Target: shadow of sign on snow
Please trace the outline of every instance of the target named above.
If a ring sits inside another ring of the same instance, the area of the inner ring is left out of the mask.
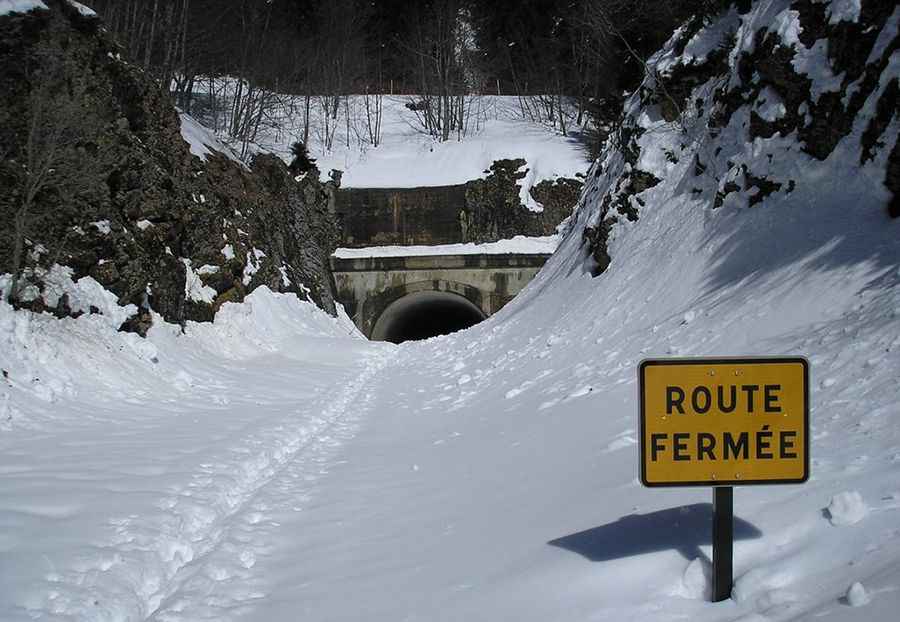
[[[677,551],[689,561],[699,557],[708,558],[698,547],[711,544],[712,503],[699,503],[661,510],[646,514],[632,514],[623,517],[614,522],[552,540],[547,544],[577,553],[594,562],[605,561],[672,549]],[[734,516],[734,540],[754,539],[762,536],[762,532],[750,523]]]

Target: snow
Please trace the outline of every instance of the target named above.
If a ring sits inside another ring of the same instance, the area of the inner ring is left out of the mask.
[[[363,340],[344,315],[332,319],[305,301],[259,288],[242,304],[225,303],[212,324],[165,325],[158,317],[146,340],[121,332],[106,312],[63,320],[0,306],[0,590],[0,620],[200,620],[545,620],[852,621],[893,619],[900,604],[900,278],[897,221],[887,218],[884,172],[891,141],[861,166],[858,145],[878,99],[899,69],[891,65],[851,130],[824,162],[804,155],[794,136],[746,140],[747,104],[712,143],[703,143],[702,127],[655,126],[640,136],[641,151],[681,153],[643,198],[638,222],[620,222],[611,230],[609,270],[594,279],[581,232],[597,221],[603,195],[626,167],[621,155],[610,151],[600,160],[554,254],[525,291],[497,314],[465,332],[399,346]],[[637,477],[635,369],[641,359],[674,353],[685,356],[803,354],[811,361],[811,478],[805,485],[740,487],[735,490],[735,583],[731,600],[709,604],[710,490],[642,488]],[[780,181],[796,180],[794,192],[776,191],[750,210],[735,202],[714,210],[682,186],[686,178],[714,193],[716,180],[692,175],[695,148],[724,175],[729,159]],[[744,18],[749,25],[785,2],[761,2]],[[638,94],[628,102],[631,119],[639,118]],[[700,85],[693,96],[712,97],[710,85]]]
[[[326,129],[320,97],[312,97],[307,146],[320,171],[322,181],[328,181],[332,168],[343,171],[342,188],[400,188],[451,185],[485,177],[491,164],[498,159],[521,158],[526,160],[529,173],[521,192],[523,203],[537,210],[536,201],[527,197],[532,183],[583,174],[591,164],[586,152],[576,136],[565,136],[539,123],[521,117],[518,97],[484,95],[470,100],[466,134],[461,137],[455,134],[446,142],[436,141],[419,126],[415,113],[405,107],[412,99],[402,95],[383,95],[382,137],[377,148],[362,138],[368,134],[365,126],[364,95],[350,95],[346,106],[351,116],[349,136],[344,111],[340,112],[331,148],[327,148],[325,137]],[[304,97],[294,97],[293,112],[276,111],[278,125],[276,129],[264,127],[250,151],[271,151],[290,163],[292,142],[302,139],[305,106]],[[219,93],[233,92],[237,86],[234,78],[223,77],[214,80],[211,88],[207,80],[198,81],[195,92],[202,95],[212,89]],[[203,140],[185,138],[190,143],[200,142],[196,155],[204,153],[203,143],[211,146],[217,139],[211,135]],[[573,122],[571,128],[575,134],[581,130]],[[280,95],[279,99],[288,101],[292,96]],[[202,126],[194,131],[202,134]]]
[[[800,45],[799,34],[802,30],[799,18],[799,12],[789,9],[785,9],[776,16],[771,30],[779,34],[785,46],[795,46]]]
[[[311,147],[324,180],[331,169],[343,169],[342,187],[419,187],[457,184],[484,177],[494,161],[506,158],[524,158],[529,170],[527,179],[521,184],[523,204],[535,206],[528,192],[534,182],[561,177],[572,177],[587,170],[590,163],[583,149],[575,138],[565,137],[542,126],[516,118],[516,97],[485,96],[483,103],[485,119],[480,129],[474,128],[461,140],[436,142],[415,127],[413,114],[404,107],[409,98],[398,96],[386,96],[384,101],[383,142],[376,149],[352,144],[349,148],[337,138],[333,152],[327,153],[313,140]],[[289,144],[278,150],[288,159]]]
[[[224,155],[230,159],[245,166],[231,148],[220,141],[215,134],[186,113],[179,111],[181,136],[189,146],[190,152],[205,162],[208,156],[215,152]]]
[[[334,252],[334,256],[341,259],[349,259],[375,257],[392,257],[415,256],[494,254],[550,254],[554,252],[560,240],[559,235],[537,237],[517,236],[512,238],[495,242],[477,244],[473,243],[457,244],[411,246],[393,246],[354,248],[339,248]]]
[[[833,496],[826,510],[831,524],[837,526],[844,526],[856,524],[864,518],[869,511],[859,492],[855,491],[847,491]]]
[[[726,36],[730,36],[737,28],[739,24],[739,16],[736,10],[732,8],[727,11],[710,25],[694,35],[685,46],[682,58],[686,61],[692,61],[699,64],[705,61],[708,55],[718,47]]]
[[[110,221],[105,219],[103,220],[96,221],[89,223],[89,224],[97,229],[100,234],[107,235],[111,233]]]
[[[74,0],[66,0],[68,4],[77,10],[81,16],[86,17],[92,18],[97,16],[96,12],[92,9]]]
[[[248,253],[245,266],[243,272],[242,282],[245,286],[250,284],[253,276],[259,269],[261,264],[261,259],[266,256],[264,252],[254,248],[252,253]]]
[[[800,43],[797,44],[797,52],[791,63],[797,72],[810,78],[812,82],[810,89],[813,101],[817,102],[823,92],[834,92],[839,90],[843,81],[843,72],[835,76],[826,57],[828,43],[827,39],[820,39],[815,42],[811,48],[807,48]]]
[[[185,282],[184,291],[186,300],[194,301],[198,302],[211,303],[215,300],[217,293],[215,289],[209,286],[204,285],[201,278],[201,274],[208,274],[210,271],[204,271],[205,266],[196,272],[192,268],[192,263],[190,259],[182,258],[180,260],[185,267]]]
[[[846,21],[857,23],[859,19],[861,9],[860,0],[832,0],[827,10],[829,14],[829,24],[835,24]]]
[[[854,582],[848,590],[846,597],[848,604],[853,607],[860,607],[869,603],[870,599],[863,586],[860,582]]]
[[[776,92],[767,86],[760,95],[760,104],[757,111],[760,117],[764,120],[770,122],[776,121],[784,116],[787,111],[783,102]]]
[[[49,10],[46,4],[40,0],[0,0],[0,16],[16,13],[26,13],[33,10]]]

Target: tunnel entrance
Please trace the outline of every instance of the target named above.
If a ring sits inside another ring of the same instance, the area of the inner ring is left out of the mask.
[[[373,329],[371,339],[396,343],[413,340],[419,340],[450,333],[470,327],[484,320],[487,316],[477,306],[463,296],[452,293],[436,291],[420,291],[405,296],[391,303],[379,317]]]

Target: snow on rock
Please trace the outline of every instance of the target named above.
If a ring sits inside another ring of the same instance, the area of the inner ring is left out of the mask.
[[[550,254],[554,252],[560,240],[560,235],[538,237],[516,236],[510,239],[481,244],[469,243],[434,245],[391,246],[354,248],[338,248],[333,255],[341,259],[348,259],[376,257],[426,256],[443,255],[502,254]]]
[[[776,16],[772,24],[770,30],[778,34],[785,45],[790,46],[799,44],[799,35],[802,29],[799,19],[799,12],[786,8]]]
[[[831,0],[827,9],[830,24],[836,24],[842,21],[858,22],[860,14],[861,8],[860,0]]]
[[[826,509],[828,517],[831,523],[836,526],[843,526],[852,525],[862,520],[868,513],[868,509],[862,498],[861,494],[857,491],[848,491],[834,495]]]
[[[521,168],[525,168],[525,176],[516,183],[520,189],[519,196],[520,204],[524,206],[529,210],[535,212],[543,211],[543,205],[533,198],[531,193],[531,189],[539,179],[536,171],[534,167],[529,167],[527,163]],[[521,169],[517,172],[523,172]]]
[[[774,122],[781,118],[786,114],[787,110],[781,98],[773,89],[766,87],[761,94],[757,108],[757,112],[762,119],[769,122]]]
[[[179,111],[181,133],[182,137],[189,146],[191,153],[204,161],[214,152],[221,154],[242,165],[246,166],[231,149],[217,138],[214,133],[202,125],[186,113]]]
[[[266,257],[265,253],[258,249],[254,248],[251,253],[248,253],[245,266],[243,271],[242,282],[244,286],[249,285],[252,280],[253,275],[259,270],[262,258]]]
[[[0,0],[0,16],[16,13],[26,13],[33,10],[49,10],[48,6],[40,0]]]
[[[210,273],[208,272],[203,272],[203,268],[195,272],[192,268],[192,263],[190,259],[182,258],[180,260],[185,267],[185,299],[197,302],[212,304],[217,296],[216,290],[210,286],[204,285],[200,275]]]
[[[722,38],[736,29],[740,23],[739,16],[736,10],[732,8],[718,18],[707,28],[694,34],[685,46],[682,57],[686,61],[697,63],[705,61],[709,54],[718,48]]]
[[[79,14],[83,17],[92,18],[96,18],[97,14],[94,10],[80,3],[75,0],[66,0],[68,4],[77,10]]]
[[[111,233],[110,221],[105,219],[103,220],[96,221],[89,223],[89,224],[98,230],[101,234],[106,235]]]

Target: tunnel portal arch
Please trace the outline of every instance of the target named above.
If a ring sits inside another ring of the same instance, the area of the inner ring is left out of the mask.
[[[549,254],[481,254],[348,257],[331,257],[338,301],[362,333],[370,339],[382,339],[390,332],[389,325],[401,326],[418,313],[431,313],[435,318],[446,320],[449,327],[473,324],[494,314],[512,299],[529,282],[545,263]],[[376,325],[390,306],[392,311],[375,332]],[[407,296],[411,297],[401,305],[391,307],[394,303]],[[428,296],[412,296],[430,291]]]
[[[485,309],[484,297],[478,288],[463,283],[442,279],[433,279],[404,284],[389,288],[370,297],[363,304],[363,322],[367,330],[364,331],[369,338],[375,340],[392,340],[397,331],[403,332],[403,326],[430,312],[453,322],[451,316],[455,315],[461,320],[456,330],[473,325],[489,316],[489,310]],[[472,320],[464,327],[466,317]],[[435,332],[431,336],[443,333]]]
[[[374,340],[400,343],[404,341],[425,339],[434,336],[452,333],[472,326],[484,320],[487,316],[482,309],[465,297],[452,292],[433,290],[423,290],[407,294],[395,300],[386,307],[375,322],[370,338]]]

